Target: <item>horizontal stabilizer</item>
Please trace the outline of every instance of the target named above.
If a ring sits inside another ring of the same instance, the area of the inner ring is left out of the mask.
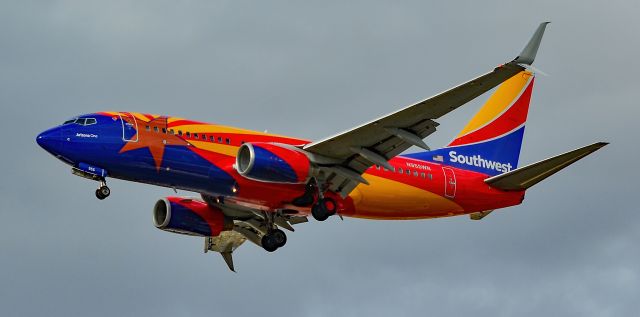
[[[604,142],[600,142],[577,149],[545,160],[522,167],[506,173],[485,179],[485,182],[491,186],[506,191],[519,191],[524,190],[536,184],[566,167],[603,147],[609,143]]]

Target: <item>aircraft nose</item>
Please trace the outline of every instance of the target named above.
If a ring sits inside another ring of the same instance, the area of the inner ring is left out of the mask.
[[[49,152],[53,154],[58,154],[61,150],[64,144],[62,137],[62,132],[60,127],[55,127],[45,131],[39,134],[36,138],[36,142],[44,149]]]

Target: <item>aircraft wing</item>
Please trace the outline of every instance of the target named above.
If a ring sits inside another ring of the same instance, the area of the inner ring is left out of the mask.
[[[360,183],[368,183],[365,179],[360,176],[363,172],[374,164],[385,166],[390,166],[387,161],[414,145],[429,150],[428,146],[424,143],[423,139],[435,131],[438,124],[435,120],[495,87],[526,68],[533,63],[545,29],[548,22],[543,22],[538,28],[519,56],[512,61],[497,67],[492,71],[427,99],[342,133],[304,146],[305,150],[318,156],[318,161],[324,161],[328,163],[320,166],[325,170],[325,182],[331,185],[329,189],[345,196]]]

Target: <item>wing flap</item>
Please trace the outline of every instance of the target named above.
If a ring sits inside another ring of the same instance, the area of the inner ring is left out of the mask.
[[[552,157],[542,161],[525,166],[503,174],[492,177],[486,179],[485,182],[491,186],[506,191],[520,191],[525,190],[581,159],[607,145],[609,143],[603,142],[599,142],[556,156]]]

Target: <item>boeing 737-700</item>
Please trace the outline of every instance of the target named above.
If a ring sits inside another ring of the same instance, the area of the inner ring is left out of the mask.
[[[167,116],[128,112],[100,112],[77,116],[37,136],[37,143],[52,155],[71,166],[73,174],[97,181],[96,197],[102,200],[110,195],[107,177],[195,192],[200,197],[167,197],[158,200],[153,208],[153,221],[157,228],[176,233],[205,237],[205,251],[220,252],[230,269],[234,270],[232,252],[248,239],[270,253],[285,245],[288,237],[282,229],[293,231],[293,226],[307,221],[308,215],[321,222],[332,216],[387,220],[398,219],[420,219],[466,215],[478,221],[494,210],[521,204],[527,189],[560,170],[606,145],[599,142],[519,168],[519,157],[535,78],[532,66],[547,24],[542,22],[518,57],[472,80],[402,109],[328,138],[316,141],[259,132]],[[438,119],[473,99],[495,88],[494,92],[478,112],[451,143],[440,149],[430,149],[423,140],[436,131]],[[412,154],[402,154],[412,146],[423,149]]]

